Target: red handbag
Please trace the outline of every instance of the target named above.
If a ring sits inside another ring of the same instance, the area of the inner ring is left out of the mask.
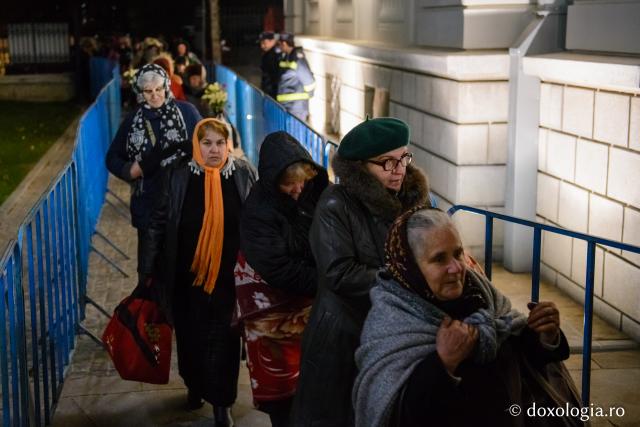
[[[118,305],[102,336],[102,340],[116,368],[122,379],[155,384],[164,384],[168,383],[171,359],[172,329],[158,305],[152,300],[150,287],[141,284],[127,297]]]

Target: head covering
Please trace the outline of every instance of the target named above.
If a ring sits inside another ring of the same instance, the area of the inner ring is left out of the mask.
[[[181,111],[173,100],[174,96],[170,88],[170,79],[163,68],[155,64],[147,64],[136,73],[133,88],[138,98],[140,105],[134,115],[127,137],[126,151],[129,159],[141,161],[144,153],[154,147],[156,143],[160,144],[161,149],[165,150],[170,147],[178,147],[189,139],[185,121]],[[163,79],[163,86],[165,90],[165,103],[157,109],[152,108],[145,100],[143,95],[142,78],[149,74],[156,75]],[[154,133],[151,121],[160,117],[159,134]]]
[[[220,267],[224,234],[224,212],[220,169],[227,163],[228,150],[223,150],[224,156],[219,167],[206,166],[200,150],[198,135],[200,127],[210,122],[225,125],[222,121],[212,118],[208,118],[200,121],[195,127],[192,140],[193,159],[205,174],[204,196],[205,206],[202,225],[199,235],[198,242],[190,270],[196,274],[193,286],[203,286],[206,293],[211,294],[214,290]]]
[[[414,207],[396,219],[389,230],[385,244],[385,265],[386,273],[398,283],[434,305],[451,316],[458,319],[466,317],[481,308],[486,308],[486,303],[479,289],[466,276],[462,294],[458,299],[447,301],[438,300],[433,293],[418,266],[408,241],[407,223],[413,214],[424,209],[434,209],[423,205]]]
[[[154,64],[158,65],[163,68],[169,77],[170,79],[173,73],[173,61],[170,56],[162,55],[154,59],[153,62]]]
[[[203,66],[200,64],[191,64],[186,67],[184,73],[185,78],[188,80],[189,77],[194,76],[203,76]]]
[[[139,69],[134,78],[133,90],[136,95],[138,103],[142,104],[148,108],[150,108],[146,102],[143,95],[143,89],[142,84],[143,80],[149,77],[149,75],[154,75],[162,79],[165,92],[165,105],[169,100],[173,99],[173,95],[170,89],[170,78],[166,71],[159,65],[153,63],[151,64],[147,64]]]
[[[338,154],[343,158],[350,160],[366,160],[387,152],[409,144],[409,128],[407,124],[399,119],[387,117],[380,118],[368,119],[356,126],[343,137],[338,149]]]
[[[258,41],[267,40],[274,40],[272,39],[278,40],[278,34],[272,31],[264,31],[260,33],[258,37]]]
[[[294,34],[287,32],[281,32],[279,35],[279,40],[282,41],[287,42],[290,46],[294,46],[295,44],[294,38]]]

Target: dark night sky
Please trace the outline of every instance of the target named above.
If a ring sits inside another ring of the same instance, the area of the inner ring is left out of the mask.
[[[118,32],[130,32],[136,35],[146,35],[162,33],[169,34],[180,33],[185,25],[194,25],[196,12],[202,4],[202,0],[180,0],[176,1],[150,0],[18,0],[10,0],[3,7],[0,16],[0,32],[5,33],[7,23],[22,22],[69,22],[73,27],[75,18],[80,23],[81,35]],[[221,0],[221,12],[223,16],[245,14],[252,20],[261,20],[268,4],[282,4],[282,0]],[[224,32],[225,18],[222,22]],[[238,22],[237,18],[231,22]]]

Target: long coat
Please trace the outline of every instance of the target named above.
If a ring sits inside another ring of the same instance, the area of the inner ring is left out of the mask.
[[[341,183],[325,190],[318,204],[311,230],[310,239],[319,275],[319,288],[308,325],[303,338],[301,372],[293,408],[292,426],[348,426],[353,424],[353,412],[351,402],[351,391],[356,372],[354,357],[363,323],[370,306],[369,291],[375,282],[376,272],[384,264],[384,244],[387,232],[392,223],[402,212],[427,201],[428,187],[426,176],[418,169],[409,164],[401,192],[396,195],[391,193],[358,162],[348,161],[336,155],[333,160],[333,168]]]
[[[165,168],[162,178],[162,188],[158,196],[151,218],[142,252],[142,256],[139,273],[144,276],[154,276],[154,289],[156,293],[156,297],[167,316],[171,319],[171,298],[173,294],[176,276],[176,265],[179,237],[178,233],[184,199],[189,181],[190,170],[186,158]],[[239,159],[235,159],[235,170],[232,175],[242,202],[246,200],[250,190],[257,177],[255,169],[246,161]]]

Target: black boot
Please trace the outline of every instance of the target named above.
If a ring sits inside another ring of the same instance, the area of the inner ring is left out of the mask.
[[[231,414],[231,407],[214,407],[214,427],[234,427],[234,421]]]

